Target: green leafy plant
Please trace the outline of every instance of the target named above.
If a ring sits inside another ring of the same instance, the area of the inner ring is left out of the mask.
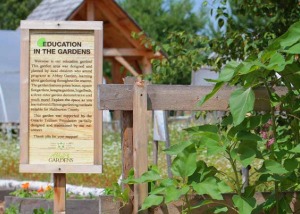
[[[129,203],[130,199],[129,193],[129,189],[128,188],[122,189],[122,188],[118,183],[114,183],[111,188],[105,188],[104,192],[106,196],[107,195],[111,195],[113,196],[115,201],[117,201],[121,202],[123,206],[124,206]]]
[[[33,210],[33,214],[53,214],[52,210],[50,209],[46,210],[43,208],[38,208],[40,209],[35,209]]]
[[[21,186],[21,188],[17,189],[11,193],[9,194],[17,197],[23,198],[34,197],[32,196],[36,195],[36,191],[30,191],[29,188],[29,183],[27,182],[28,183],[23,183]]]
[[[19,205],[11,204],[10,206],[6,208],[4,214],[19,214]]]
[[[202,98],[199,105],[201,105],[212,97],[224,86],[233,86],[237,88],[231,93],[229,101],[229,113],[225,116],[220,124],[204,125],[186,129],[189,136],[188,140],[175,145],[166,150],[167,154],[174,155],[172,166],[172,172],[176,176],[172,179],[162,177],[158,169],[154,167],[139,178],[129,177],[124,181],[129,184],[140,183],[151,183],[151,190],[142,207],[144,209],[182,199],[186,202],[182,209],[182,213],[191,213],[193,209],[209,204],[216,203],[220,205],[212,212],[227,212],[229,209],[238,213],[252,213],[269,212],[274,209],[276,213],[291,213],[291,209],[288,204],[291,199],[279,193],[286,191],[293,191],[299,189],[299,168],[300,148],[299,144],[300,136],[299,128],[300,124],[299,104],[300,82],[300,65],[299,61],[300,47],[300,21],[290,27],[286,33],[270,42],[268,46],[257,54],[247,56],[246,60],[230,61],[223,67],[217,80],[213,80],[215,86],[211,92]],[[229,163],[232,173],[228,174],[208,164],[207,160],[199,158],[204,151],[208,157],[219,154],[223,156],[225,161]],[[273,193],[263,204],[257,204],[253,194],[260,185],[269,185],[272,184]],[[249,187],[244,189],[239,169],[255,163],[260,163],[252,167],[255,175]],[[264,102],[269,108],[269,112],[259,112],[255,111],[256,90],[263,90],[267,95]],[[191,194],[208,195],[208,199],[203,201],[197,206],[191,206],[187,196]],[[222,196],[226,191],[235,193],[232,199],[233,207],[223,203]],[[169,70],[170,64],[165,64]]]
[[[229,106],[232,117],[233,130],[241,126],[245,128],[243,124],[245,120],[253,118],[255,95],[254,90],[259,87],[264,87],[268,94],[270,113],[268,117],[269,123],[270,133],[265,141],[265,149],[259,154],[257,154],[258,149],[253,149],[253,157],[257,158],[261,157],[263,161],[261,168],[256,171],[261,174],[256,183],[274,182],[274,196],[272,199],[277,213],[284,212],[290,212],[289,206],[285,206],[287,200],[281,197],[279,192],[286,190],[295,190],[299,185],[299,175],[298,171],[299,163],[298,159],[299,157],[298,149],[299,139],[299,100],[298,96],[300,87],[299,82],[299,75],[300,65],[298,59],[300,40],[299,31],[300,21],[291,26],[287,32],[278,38],[271,42],[267,48],[256,55],[249,56],[245,61],[238,62],[236,61],[229,62],[222,70],[214,88],[211,93],[207,95],[202,99],[201,104],[212,97],[223,85],[229,85],[239,87],[230,95]],[[240,150],[240,157],[247,157],[251,156],[248,149],[244,151]],[[251,133],[254,134],[259,126],[263,132],[263,124],[258,124],[258,126],[250,129]],[[281,93],[276,90],[275,86],[281,86],[286,93]],[[250,145],[250,142],[245,145]]]

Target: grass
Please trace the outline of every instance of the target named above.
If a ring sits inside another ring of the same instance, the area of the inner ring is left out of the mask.
[[[117,182],[121,174],[121,169],[122,165],[121,160],[121,145],[120,132],[104,130],[103,141],[103,174],[67,174],[67,184],[80,185],[88,187],[93,187],[104,188],[112,186],[113,183]],[[29,180],[48,181],[50,182],[50,174],[22,173],[18,173],[19,161],[19,151],[20,149],[18,140],[4,140],[0,135],[0,164],[1,168],[0,175],[1,179]],[[205,160],[207,164],[215,167],[230,176],[234,173],[231,171],[229,161],[227,161],[225,157],[220,154],[213,157],[208,157],[205,152],[199,152],[199,159]],[[171,145],[185,141],[188,137],[186,133],[182,129],[192,125],[188,123],[174,122],[169,125]],[[163,176],[167,176],[167,170],[166,157],[163,151],[165,144],[164,142],[159,142],[158,166],[161,170]],[[148,159],[149,165],[153,163],[152,150],[152,140],[150,135],[148,146]],[[250,177],[250,183],[258,177],[255,174]],[[268,190],[268,187],[261,186],[263,187],[259,187],[260,190]],[[253,163],[258,167],[260,163]],[[226,180],[226,177],[221,178]]]

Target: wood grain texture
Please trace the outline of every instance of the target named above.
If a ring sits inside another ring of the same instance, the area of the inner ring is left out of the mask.
[[[109,1],[96,1],[95,3],[96,7],[100,10],[104,17],[109,20],[112,25],[122,33],[122,37],[123,35],[128,41],[130,43],[134,46],[132,47],[138,48],[141,46],[139,42],[131,37],[131,32],[128,28],[123,26],[120,24],[116,15],[107,4],[108,4]]]
[[[102,165],[93,165],[89,166],[85,165],[63,165],[35,164],[20,164],[19,169],[20,172],[23,173],[102,173]]]
[[[98,103],[97,99],[97,95],[95,93],[94,100],[94,113],[95,117],[94,122],[94,164],[97,165],[102,165],[103,163],[103,146],[102,142],[103,124],[102,120],[103,118],[103,112],[101,111],[97,111],[97,103]],[[102,84],[103,78],[103,30],[95,30],[95,52],[94,56],[95,68],[95,80],[98,84]],[[94,87],[94,92],[96,92],[97,88],[97,84],[95,84]]]
[[[88,0],[86,1],[87,7],[87,20],[90,21],[94,21],[95,19],[94,0]]]
[[[122,178],[124,179],[128,178],[129,172],[133,167],[133,111],[121,111],[121,133],[122,153]],[[131,199],[129,202],[132,206],[130,207],[133,207],[132,202],[133,197],[134,199],[134,185],[122,184],[124,189],[129,187],[130,191],[129,194]],[[132,77],[126,77],[124,81],[125,84],[134,84],[136,78]]]
[[[133,161],[135,177],[137,178],[141,176],[145,172],[148,170],[148,158],[147,149],[148,139],[147,114],[147,86],[144,82],[140,81],[135,83],[133,87],[133,157],[134,161]],[[148,195],[148,189],[147,182],[143,184],[134,184],[134,213],[138,213],[138,211],[143,203],[145,199]]]
[[[123,65],[125,69],[129,71],[133,76],[137,76],[139,75],[137,71],[132,67],[124,57],[120,56],[116,56],[115,59],[117,61],[122,65]]]
[[[99,30],[103,29],[103,25],[101,21],[36,21],[26,20],[22,20],[21,23],[21,29],[54,29],[73,30]]]
[[[62,214],[66,212],[66,174],[56,174],[55,172],[54,177],[54,214]]]
[[[124,57],[128,56],[141,57],[146,57],[147,63],[147,64],[150,63],[148,59],[147,58],[161,58],[162,56],[159,52],[153,53],[152,51],[148,51],[131,48],[105,48],[104,51],[104,56],[107,57],[123,56]]]
[[[21,114],[20,121],[20,163],[23,164],[28,164],[29,162],[29,143],[28,139],[29,133],[28,127],[29,121],[29,108],[28,104],[29,82],[29,30],[27,29],[21,29],[21,53],[20,76],[20,112],[20,116]]]
[[[203,105],[199,107],[197,104],[202,98],[212,90],[212,87],[208,86],[194,86],[172,85],[149,85],[147,88],[147,95],[148,99],[147,108],[149,110],[207,110],[205,111],[213,110],[228,111],[228,103],[230,95],[236,88],[232,87],[224,87],[214,96]],[[132,110],[133,108],[132,104],[133,98],[132,94],[133,90],[133,85],[102,85],[98,87],[99,91],[99,109],[104,110],[108,109],[111,110]],[[254,110],[261,111],[268,111],[270,108],[268,92],[264,88],[254,89],[256,98]],[[276,87],[275,92],[281,95],[286,94],[286,90],[282,87]]]

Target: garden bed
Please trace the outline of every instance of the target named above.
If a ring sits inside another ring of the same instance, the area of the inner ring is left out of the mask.
[[[90,214],[97,214],[101,213],[110,214],[114,214],[119,213],[128,214],[133,209],[129,205],[121,207],[120,202],[114,201],[112,196],[101,196],[96,199],[66,199],[66,213],[77,214],[83,214],[81,213]],[[34,209],[38,209],[42,208],[45,210],[53,210],[53,201],[39,198],[21,198],[13,196],[5,196],[5,209],[6,209],[12,206],[17,206],[20,213],[25,214],[32,214]]]
[[[79,214],[85,213],[86,214],[97,214],[101,213],[110,214],[117,214],[115,213],[127,214],[131,213],[132,207],[128,205],[122,207],[120,202],[113,200],[113,196],[101,196],[96,199],[68,199],[66,203],[66,213]],[[53,201],[44,199],[34,198],[20,198],[12,196],[5,196],[5,209],[13,205],[18,206],[20,213],[25,214],[31,214],[35,208],[36,209],[42,208],[46,210],[50,209],[53,210]],[[184,205],[183,201],[180,200],[172,203],[149,209],[149,214],[181,214],[182,208]],[[300,192],[293,193],[290,192],[286,193],[282,193],[286,196],[294,198],[290,204],[293,213],[300,209],[299,196]],[[196,214],[201,213],[209,213],[209,210],[220,204],[209,204],[193,210],[192,213]],[[270,195],[270,193],[256,193],[255,197],[258,203],[259,204],[263,203]],[[190,196],[190,200],[191,206],[196,206],[203,200],[204,196]],[[233,194],[229,193],[227,194],[223,194],[224,200],[220,202],[233,206],[232,205],[231,197],[232,199]],[[237,213],[229,209],[226,213],[231,214],[235,214]]]

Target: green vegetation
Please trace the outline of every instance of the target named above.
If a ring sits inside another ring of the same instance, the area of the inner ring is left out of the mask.
[[[17,29],[18,28],[20,24],[20,20],[26,19],[26,18],[31,12],[41,1],[42,0],[24,0],[20,1],[16,0],[6,0],[0,2],[0,21],[1,19],[0,25],[0,29],[13,30]]]
[[[19,209],[19,205],[12,204],[12,205],[9,206],[11,207],[6,208],[4,214],[20,214]],[[33,214],[53,214],[53,211],[50,209],[46,210],[43,208],[38,208],[40,209],[35,209],[33,210]]]
[[[193,11],[193,0],[157,0],[153,1],[143,0],[118,0],[118,2],[125,11],[136,20],[143,30],[153,39],[160,42],[165,41],[165,38],[168,33],[176,31],[185,31],[191,33],[197,33],[200,29],[204,27],[206,20],[199,15]]]
[[[204,125],[186,129],[189,139],[173,146],[165,152],[175,156],[171,167],[176,178],[170,179],[163,178],[157,168],[153,168],[139,178],[129,177],[125,182],[130,184],[147,182],[152,184],[151,192],[144,202],[142,209],[146,209],[152,206],[157,206],[163,203],[169,203],[184,197],[187,208],[183,213],[191,213],[194,208],[212,203],[219,203],[220,205],[213,213],[227,212],[229,209],[241,214],[267,212],[273,210],[277,213],[291,213],[291,209],[288,205],[291,199],[281,194],[279,192],[300,190],[299,170],[300,151],[299,143],[300,129],[299,100],[300,86],[299,81],[300,65],[299,60],[300,48],[300,22],[296,22],[284,34],[270,42],[267,47],[257,53],[248,52],[245,60],[232,60],[222,67],[219,78],[211,81],[215,83],[213,90],[202,99],[199,104],[201,105],[212,97],[224,86],[236,86],[236,90],[232,92],[229,101],[229,113],[225,116],[220,124]],[[255,95],[254,89],[264,87],[268,95],[270,112],[254,112]],[[229,162],[231,174],[227,174],[224,169],[219,170],[200,157],[199,151],[208,155],[211,159],[220,154]],[[246,167],[251,164],[256,175],[247,188],[242,189],[243,183],[238,172],[241,166]],[[257,204],[253,194],[260,189],[261,185],[271,185],[272,195],[263,204]],[[191,206],[188,197],[190,193],[202,195],[206,194],[211,197],[195,207]],[[221,203],[223,198],[221,193],[233,192],[237,194],[232,198],[233,206]],[[282,94],[274,89],[279,85],[287,92]],[[252,165],[256,162],[262,163],[257,166]],[[168,63],[163,65],[167,67],[172,64]],[[182,39],[186,35],[181,35]],[[182,61],[178,59],[173,61]]]

